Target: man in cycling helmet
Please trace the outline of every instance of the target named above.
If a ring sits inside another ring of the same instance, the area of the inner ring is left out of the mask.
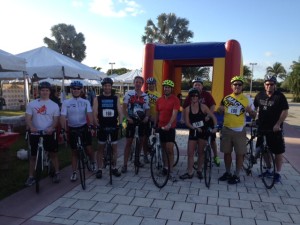
[[[54,132],[57,126],[60,114],[58,105],[51,100],[50,99],[51,86],[49,82],[41,82],[38,87],[40,97],[30,102],[27,106],[25,116],[26,124],[29,129],[31,133],[30,137],[31,153],[29,164],[29,176],[25,184],[26,186],[30,186],[35,183],[34,174],[34,167],[35,163],[39,139],[37,132],[42,130],[47,134],[44,138],[44,146],[45,150],[49,152],[53,165],[55,169],[55,174],[53,178],[53,182],[57,184],[60,180],[59,171],[59,164],[57,152],[57,141],[55,138]]]
[[[198,90],[200,94],[199,98],[199,102],[206,105],[211,111],[213,113],[214,113],[216,104],[214,99],[210,93],[204,90],[203,89],[203,81],[201,77],[196,76],[192,81],[193,87],[194,88]],[[220,159],[218,155],[216,139],[216,134],[213,134],[212,137],[211,144],[213,152],[214,158],[213,156],[214,163],[218,166],[220,166]],[[186,109],[191,103],[191,99],[188,95],[183,104],[183,109]],[[204,119],[209,122],[211,128],[212,126],[213,128],[213,119],[208,116]],[[185,110],[183,110],[181,118],[181,122],[184,123],[185,114]]]
[[[130,151],[135,131],[135,120],[139,120],[142,119],[137,116],[142,114],[137,114],[137,111],[142,111],[144,115],[141,122],[139,126],[139,134],[141,143],[140,148],[141,149],[143,145],[146,133],[146,125],[149,118],[149,100],[148,95],[141,90],[144,83],[144,78],[140,76],[136,76],[133,81],[134,85],[134,90],[129,90],[125,93],[123,101],[123,113],[127,120],[126,135],[126,144],[124,150],[124,163],[122,169],[122,173],[127,173],[127,165]],[[139,162],[139,166],[142,168],[143,164]]]
[[[102,176],[103,160],[103,156],[105,145],[107,140],[107,136],[104,128],[116,128],[114,132],[111,135],[111,140],[113,152],[113,159],[112,174],[118,178],[121,174],[116,167],[118,154],[117,151],[118,129],[117,128],[122,126],[123,116],[120,103],[118,96],[114,95],[112,91],[113,80],[109,77],[105,77],[101,82],[103,90],[102,94],[94,99],[93,109],[94,123],[99,128],[98,135],[98,139],[99,147],[97,153],[97,161],[98,169],[96,173],[96,178],[100,179]]]
[[[71,162],[72,164],[72,173],[70,179],[73,182],[77,180],[77,167],[78,155],[76,150],[77,146],[77,132],[82,132],[82,143],[92,163],[92,170],[95,171],[95,161],[94,152],[92,148],[91,126],[93,123],[92,109],[89,101],[80,97],[83,88],[83,84],[79,81],[76,80],[71,82],[70,86],[72,98],[65,100],[62,105],[61,112],[61,116],[60,120],[62,129],[69,130],[70,138],[69,142],[72,150]],[[68,124],[68,129],[66,128]]]
[[[249,98],[242,93],[244,80],[242,76],[236,76],[231,79],[231,87],[233,92],[222,99],[218,112],[224,114],[224,121],[222,130],[221,143],[221,150],[224,154],[224,159],[226,172],[218,179],[221,181],[226,181],[230,184],[236,184],[240,182],[239,175],[243,165],[244,155],[247,151],[245,142],[246,138],[246,128],[245,130],[246,122],[246,113],[247,113],[254,118],[257,113],[253,110],[252,103]],[[233,175],[231,174],[232,154],[233,149],[235,151],[236,157],[236,166],[235,171]]]
[[[265,90],[258,93],[254,100],[254,104],[255,108],[259,110],[258,119],[258,130],[269,130],[275,133],[268,133],[266,136],[268,145],[275,156],[276,173],[275,174],[275,182],[277,183],[281,181],[281,177],[280,174],[282,166],[283,158],[283,154],[285,151],[285,145],[283,133],[283,123],[288,115],[289,106],[286,98],[280,91],[276,90],[276,85],[277,81],[275,76],[270,75],[266,75],[264,82],[264,86]],[[258,137],[257,142],[257,148],[262,144],[262,138]]]
[[[153,77],[149,77],[146,81],[148,88],[148,89],[145,93],[148,95],[149,101],[150,110],[149,115],[149,119],[147,127],[147,136],[150,136],[151,134],[151,130],[154,126],[154,122],[156,117],[156,102],[159,97],[161,97],[161,95],[157,90],[156,83],[156,79]],[[144,141],[144,147],[143,145],[144,155],[144,163],[149,163],[148,154],[148,142],[146,141]]]
[[[157,113],[156,120],[156,126],[159,130],[161,144],[163,149],[165,150],[169,157],[170,161],[170,180],[176,183],[177,177],[173,171],[174,159],[174,152],[173,148],[174,148],[175,135],[175,131],[177,120],[177,114],[180,107],[180,102],[178,98],[172,92],[174,86],[174,82],[170,80],[166,80],[162,82],[163,90],[163,96],[159,98],[156,103],[156,109]]]

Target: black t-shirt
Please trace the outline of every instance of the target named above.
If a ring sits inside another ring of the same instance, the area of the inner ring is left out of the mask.
[[[265,91],[263,91],[259,93],[255,96],[254,103],[255,108],[259,107],[259,114],[258,118],[259,126],[262,129],[267,130],[272,129],[280,117],[282,111],[289,109],[289,106],[286,98],[281,92],[277,91],[275,91],[271,97],[268,96]]]
[[[107,96],[101,95],[97,97],[98,101],[98,117],[99,123],[101,127],[113,127],[117,126],[118,120],[118,110],[117,108],[118,100],[117,96],[111,95],[113,96]]]

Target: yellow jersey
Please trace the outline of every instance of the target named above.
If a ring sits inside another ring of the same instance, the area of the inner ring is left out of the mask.
[[[156,102],[159,97],[161,97],[161,94],[159,92],[155,91],[149,91],[149,89],[146,93],[148,94],[149,100],[150,111],[150,115],[153,121],[153,117],[154,119],[156,115]]]
[[[237,129],[239,130],[245,126],[246,114],[246,107],[250,105],[251,104],[249,98],[243,94],[237,95],[236,95],[232,93],[223,98],[221,105],[224,105],[225,109],[224,110],[224,126],[235,130]]]

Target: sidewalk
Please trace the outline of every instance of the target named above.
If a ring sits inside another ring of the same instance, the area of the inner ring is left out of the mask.
[[[62,182],[57,185],[51,183],[49,179],[43,180],[40,194],[35,193],[34,187],[27,188],[5,199],[0,202],[0,225],[46,225],[55,224],[94,225],[98,224],[133,225],[161,224],[170,225],[214,224],[219,225],[281,225],[300,224],[300,154],[299,150],[300,142],[300,129],[293,125],[285,124],[286,153],[282,173],[282,183],[275,185],[272,190],[267,190],[258,176],[258,165],[253,170],[253,177],[246,176],[242,171],[241,183],[234,185],[229,185],[225,182],[219,182],[217,178],[225,172],[223,159],[220,167],[213,167],[212,181],[210,189],[206,188],[205,184],[194,176],[194,179],[174,183],[170,182],[162,189],[158,189],[152,182],[148,165],[140,170],[139,175],[134,175],[133,168],[129,164],[129,171],[118,178],[113,177],[113,185],[109,185],[108,172],[104,171],[103,179],[98,180],[91,176],[87,181],[87,190],[83,191],[79,183],[70,183],[69,178],[71,169],[67,168],[62,171]],[[187,130],[177,130],[177,142],[180,147],[181,156],[176,171],[179,175],[184,173],[187,166],[186,154]],[[119,152],[123,152],[124,138],[119,144]],[[118,160],[118,164],[122,166],[122,156]],[[300,124],[298,119],[296,125]]]

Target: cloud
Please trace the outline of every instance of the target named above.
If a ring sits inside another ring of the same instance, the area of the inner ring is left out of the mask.
[[[74,8],[81,8],[83,6],[83,2],[78,0],[73,0],[75,1],[71,1],[73,2],[71,3]]]
[[[144,12],[141,8],[135,1],[125,0],[96,0],[92,0],[90,4],[90,11],[96,14],[98,14],[105,17],[114,17],[119,18],[129,16],[136,16],[140,14],[145,13]]]
[[[272,57],[273,55],[273,53],[269,51],[267,51],[263,54],[267,57]]]

